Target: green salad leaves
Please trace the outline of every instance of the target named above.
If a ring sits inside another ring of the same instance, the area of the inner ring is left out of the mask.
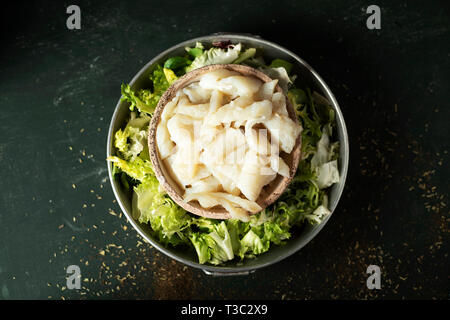
[[[292,63],[281,59],[276,59],[267,64],[254,47],[243,50],[241,43],[234,45],[229,44],[216,46],[206,49],[200,42],[193,47],[186,47],[186,55],[171,57],[162,65],[156,66],[149,76],[152,83],[152,88],[135,90],[126,84],[121,85],[122,99],[130,103],[130,118],[126,126],[115,133],[114,143],[117,155],[107,158],[113,165],[115,177],[120,180],[125,190],[129,191],[132,201],[133,217],[143,223],[149,224],[154,237],[165,246],[184,246],[188,250],[195,250],[199,263],[217,265],[236,259],[240,260],[254,257],[268,251],[272,245],[281,245],[292,236],[296,229],[307,223],[316,224],[329,214],[327,191],[330,186],[339,181],[338,161],[339,147],[338,142],[331,142],[335,125],[334,112],[326,99],[308,89],[304,90],[295,87]],[[278,78],[280,84],[284,87],[302,125],[302,157],[295,177],[287,189],[275,203],[258,214],[251,216],[248,222],[237,220],[220,220],[198,217],[187,212],[176,204],[161,188],[156,178],[148,155],[147,132],[151,116],[161,96],[176,79],[187,72],[206,65],[227,63],[239,63],[258,68],[273,78]]]

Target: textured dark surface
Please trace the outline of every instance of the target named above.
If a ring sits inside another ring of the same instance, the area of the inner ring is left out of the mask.
[[[168,299],[184,298],[271,299],[431,298],[448,299],[450,291],[448,245],[449,231],[448,188],[449,180],[449,101],[450,11],[446,2],[377,1],[382,13],[381,30],[367,30],[365,9],[370,3],[362,1],[228,1],[213,6],[212,1],[119,3],[104,1],[78,1],[82,14],[82,30],[68,31],[66,24],[68,2],[25,4],[2,9],[2,39],[0,71],[1,86],[0,105],[1,134],[0,153],[0,298],[21,299],[133,298]],[[183,40],[220,31],[245,32],[260,35],[293,51],[314,67],[332,89],[344,113],[350,138],[350,166],[346,189],[337,210],[322,232],[300,252],[277,264],[245,277],[214,278],[166,258],[148,245],[131,229],[116,203],[108,180],[105,159],[107,130],[114,107],[120,95],[120,83],[129,81],[144,64],[161,51]],[[366,286],[366,267],[372,264],[379,265],[382,273],[382,290],[368,290]],[[73,264],[81,266],[82,290],[66,289],[66,267]]]

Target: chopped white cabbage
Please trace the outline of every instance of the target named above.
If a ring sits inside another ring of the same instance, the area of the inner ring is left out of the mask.
[[[222,92],[216,89],[217,90],[213,90],[211,96],[210,101],[210,105],[209,112],[211,112],[211,113],[216,111],[223,105],[224,95]]]
[[[187,202],[195,200],[199,202],[202,207],[207,208],[211,208],[217,206],[221,206],[225,208],[230,214],[232,218],[239,219],[245,221],[249,220],[247,213],[247,211],[242,208],[235,206],[229,201],[217,196],[212,193],[200,193],[196,194],[189,194],[184,200]]]
[[[243,145],[239,146],[234,150],[228,153],[227,154],[225,158],[225,164],[242,166],[245,156],[246,152],[247,154],[248,148],[247,144],[241,144]]]
[[[221,128],[217,126],[211,126],[204,122],[199,128],[199,132],[198,137],[203,145],[206,145],[212,142],[217,136],[221,132]]]
[[[199,82],[195,82],[182,89],[182,92],[187,95],[191,103],[196,104],[205,103],[209,101],[211,94],[211,90],[203,88],[197,83]]]
[[[257,212],[261,210],[261,208],[256,202],[247,200],[242,198],[238,196],[231,195],[227,193],[219,192],[209,192],[208,195],[221,199],[227,200],[228,201],[234,205],[238,205],[242,208],[245,209],[250,212]],[[202,193],[198,193],[196,194],[192,193],[184,200],[188,201],[190,201],[186,199],[195,199],[198,197],[203,195]]]
[[[163,159],[164,167],[168,172],[169,173],[171,178],[177,183],[177,185],[184,189],[185,183],[189,183],[188,181],[184,181],[183,176],[183,171],[182,173],[183,167],[178,166],[177,168],[175,161],[177,154],[173,154],[164,160]]]
[[[237,120],[235,121],[234,121],[231,123],[232,127],[238,129],[244,126],[245,126],[246,122],[246,121]]]
[[[311,160],[311,165],[313,169],[317,175],[318,179],[318,187],[321,189],[326,188],[330,186],[335,183],[339,182],[339,173],[337,160],[331,161],[334,151],[336,144],[330,145],[329,133],[331,135],[331,128],[325,126],[322,131],[322,135],[317,145],[317,149]]]
[[[163,160],[169,156],[171,154],[174,147],[175,146],[170,137],[166,124],[166,122],[160,122],[158,125],[156,133],[156,140],[160,156]]]
[[[181,153],[177,153],[169,156],[165,160],[166,168],[168,164],[170,168],[170,173],[172,177],[176,180],[177,184],[184,189],[186,186],[190,185],[196,181],[203,179],[211,175],[209,168],[202,164],[197,162],[191,163],[184,161],[183,157]]]
[[[202,119],[208,114],[210,105],[209,103],[204,103],[206,104],[199,104],[195,105],[187,104],[180,104],[177,108],[177,113],[186,115],[196,119]]]
[[[274,79],[278,79],[278,83],[285,93],[286,91],[287,93],[290,84],[292,84],[292,81],[284,67],[272,68],[268,67],[270,68],[260,68],[260,70],[271,78]]]
[[[261,87],[259,93],[258,91],[258,96],[259,100],[271,100],[273,95],[275,91],[276,86],[278,83],[278,79],[276,79],[269,82],[265,82]]]
[[[248,217],[247,212],[257,212],[261,210],[261,207],[255,202],[250,201],[242,198],[225,193],[215,192],[209,192],[207,193],[193,193],[186,196],[184,200],[187,202],[195,200],[199,202],[201,206],[207,208],[211,208],[219,205],[225,208],[230,214],[233,218],[248,221]]]
[[[272,114],[272,103],[267,100],[255,102],[248,106],[244,108],[238,107],[232,102],[222,107],[213,114],[209,115],[206,120],[208,124],[213,125],[217,125],[221,123],[229,124],[234,121],[246,121],[256,119],[269,119]]]
[[[219,69],[210,72],[202,76],[199,82],[199,86],[204,89],[215,90],[219,89],[218,88],[218,82],[222,79],[226,78],[227,77],[239,75],[239,73],[225,69]]]
[[[260,194],[263,187],[272,181],[276,178],[276,171],[271,175],[252,174],[245,171],[245,167],[244,166],[237,182],[237,186],[244,196],[248,199],[252,201],[256,201]]]
[[[238,97],[251,96],[259,90],[262,84],[262,81],[258,79],[253,77],[239,76],[232,76],[221,79],[218,83],[218,89],[225,93],[229,95],[233,98]]]
[[[234,107],[237,107],[244,108],[250,105],[254,102],[254,99],[250,96],[241,96],[236,98],[230,102]]]
[[[237,188],[237,182],[240,176],[242,169],[242,167],[236,164],[231,165],[225,164],[221,164],[223,165],[217,165],[214,172],[215,172],[220,175],[220,176],[225,177],[231,181],[232,181],[232,185],[230,185],[231,192],[229,193],[235,194],[235,188]]]
[[[211,192],[217,192],[221,190],[221,185],[217,178],[215,178],[215,177],[211,175],[203,179],[198,180],[192,183],[191,184],[185,191],[185,195],[190,194],[198,193]]]
[[[173,100],[166,105],[157,128],[156,140],[160,155],[167,170],[174,180],[184,191],[184,201],[197,201],[203,208],[222,207],[234,218],[249,221],[248,213],[256,213],[262,209],[256,202],[264,188],[279,175],[289,177],[290,168],[280,155],[281,150],[290,154],[301,131],[301,126],[289,118],[286,107],[286,96],[281,92],[275,92],[276,85],[284,81],[280,78],[264,83],[260,80],[252,77],[243,76],[238,73],[224,69],[219,69],[201,76],[198,81],[190,84],[178,92]],[[323,162],[321,154],[317,154],[318,163],[317,172],[321,185],[327,185],[336,179],[334,172],[335,163]],[[326,151],[331,152],[324,134],[322,142]]]
[[[279,144],[281,150],[287,153],[291,153],[295,145],[296,140],[301,131],[301,127],[295,123],[292,119],[286,116],[278,114],[274,114],[270,119],[262,121],[262,122],[270,132],[272,141],[275,140],[275,142]]]
[[[229,193],[235,195],[239,195],[241,191],[237,188],[236,184],[233,180],[229,178],[220,171],[218,170],[219,168],[217,169],[211,169],[214,175],[220,182],[224,190]]]
[[[267,129],[260,129],[256,130],[252,127],[258,122],[255,120],[251,120],[246,122],[245,129],[245,135],[246,141],[250,149],[262,155],[267,155],[271,153],[271,145],[268,139]]]
[[[159,154],[160,152],[161,159],[167,158],[172,152],[174,145],[170,137],[169,132],[167,128],[167,121],[173,114],[179,100],[179,97],[176,97],[166,104],[161,114],[161,121],[158,125],[156,133],[156,138]]]
[[[327,207],[325,204],[322,204],[313,211],[312,214],[307,214],[307,216],[308,220],[313,221],[314,221],[317,223],[321,223],[324,217],[330,214],[331,212]]]
[[[246,155],[242,169],[240,174],[236,182],[237,187],[238,187],[247,199],[254,201],[257,199],[261,191],[264,186],[272,181],[276,176],[276,172],[272,170],[264,159],[255,152],[251,150],[249,150]]]
[[[204,146],[204,151],[201,156],[201,161],[202,161],[211,165],[217,165],[224,164],[227,155],[232,152],[246,143],[244,134],[238,129],[230,128],[226,128],[225,130],[221,130],[212,142]]]
[[[313,156],[311,160],[311,164],[313,168],[319,167],[321,165],[331,160],[330,145],[330,141],[328,132],[326,126],[322,131],[322,135],[320,139],[317,144],[317,149]]]
[[[273,112],[277,113],[281,115],[288,116],[288,113],[286,107],[286,99],[284,94],[280,92],[277,92],[273,94],[272,98],[273,108]]]
[[[317,180],[319,189],[323,189],[328,187],[335,183],[339,182],[339,172],[338,167],[337,160],[334,160],[323,164],[317,168]]]
[[[277,156],[272,156],[270,160],[271,161],[270,164],[272,170],[276,172],[285,177],[289,177],[289,171],[290,171],[289,167],[281,157]]]
[[[179,99],[179,98],[177,95],[176,97],[166,104],[161,114],[161,121],[163,122],[168,120],[175,112]]]
[[[170,135],[171,140],[181,147],[182,146],[193,144],[193,119],[188,116],[180,114],[176,114],[171,118],[167,122],[167,128]]]

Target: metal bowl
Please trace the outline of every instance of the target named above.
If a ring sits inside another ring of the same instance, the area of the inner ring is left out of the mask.
[[[162,63],[170,57],[184,54],[186,46],[195,46],[196,41],[208,45],[215,41],[229,40],[233,43],[240,42],[247,47],[254,47],[262,50],[265,60],[269,61],[276,58],[284,59],[293,63],[293,73],[298,75],[297,83],[299,87],[308,87],[316,91],[330,101],[336,113],[337,129],[337,136],[340,143],[340,156],[339,160],[340,182],[332,186],[329,195],[329,208],[332,214],[335,210],[344,188],[348,168],[349,154],[348,136],[343,116],[334,95],[319,75],[304,61],[292,52],[274,43],[264,40],[257,36],[242,34],[225,34],[221,33],[192,39],[178,44],[159,54],[144,66],[130,82],[130,86],[134,89],[149,87],[149,75],[157,65]],[[201,269],[207,274],[216,275],[244,275],[263,267],[268,266],[280,261],[298,251],[316,236],[330,218],[331,214],[326,217],[320,224],[314,226],[306,225],[299,234],[293,234],[291,239],[283,246],[272,245],[269,251],[252,259],[228,262],[223,265],[217,266],[199,264],[195,250],[190,250],[175,248],[168,248],[159,243],[151,234],[149,225],[140,223],[132,217],[131,199],[122,189],[120,182],[112,176],[112,164],[108,162],[108,172],[114,194],[123,212],[131,224],[145,240],[160,251],[170,257],[189,266]],[[130,112],[127,103],[119,99],[110,123],[107,145],[107,156],[114,156],[116,152],[113,141],[115,132],[124,126]]]
[[[149,126],[148,142],[150,157],[156,177],[160,183],[161,186],[176,203],[187,211],[203,217],[217,219],[227,219],[231,218],[230,213],[222,207],[210,208],[204,208],[197,202],[186,202],[183,197],[184,191],[170,175],[160,157],[156,141],[156,132],[165,104],[174,98],[178,91],[194,81],[196,81],[204,74],[216,70],[227,70],[236,72],[242,75],[249,76],[256,78],[263,82],[272,82],[271,78],[259,70],[244,65],[234,64],[217,64],[202,67],[189,72],[172,84],[161,97],[156,108]],[[258,197],[255,201],[259,206],[261,211],[276,201],[281,195],[294,177],[296,173],[301,155],[301,135],[299,135],[296,140],[292,150],[288,155],[281,154],[286,164],[289,168],[289,177],[279,175],[262,189]],[[285,96],[286,102],[286,109],[289,116],[296,124],[300,124],[294,108],[285,93],[279,85],[276,85],[275,92],[281,93]]]

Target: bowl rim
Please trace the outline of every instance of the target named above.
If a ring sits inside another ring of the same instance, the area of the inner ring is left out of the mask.
[[[286,53],[288,55],[300,65],[306,68],[329,96],[331,100],[330,102],[336,113],[336,119],[340,122],[342,133],[342,137],[340,137],[340,144],[344,155],[341,159],[340,181],[336,194],[336,202],[329,208],[330,213],[304,240],[301,244],[285,251],[274,259],[260,264],[248,266],[215,266],[191,261],[177,255],[163,245],[149,237],[133,218],[131,212],[128,212],[121,200],[112,171],[112,163],[107,162],[108,174],[114,195],[123,213],[126,217],[128,221],[144,240],[164,254],[175,260],[191,267],[203,270],[206,274],[219,275],[244,274],[269,266],[287,258],[301,249],[306,245],[321,231],[333,214],[340,200],[344,189],[347,176],[349,159],[349,146],[348,135],[344,118],[342,112],[336,99],[331,90],[322,78],[308,63],[291,51],[273,42],[264,39],[257,35],[234,33],[214,33],[208,35],[197,37],[183,41],[172,46],[156,55],[139,70],[129,83],[131,86],[161,58],[177,49],[203,41],[211,42],[211,38],[227,40],[235,40],[260,43]],[[117,103],[112,116],[108,132],[106,153],[107,157],[112,156],[114,134],[113,130],[115,126],[122,102],[120,97]]]

